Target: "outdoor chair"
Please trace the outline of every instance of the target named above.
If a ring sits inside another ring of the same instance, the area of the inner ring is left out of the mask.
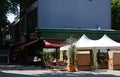
[[[53,66],[50,62],[44,61],[45,67],[50,69],[54,67]]]

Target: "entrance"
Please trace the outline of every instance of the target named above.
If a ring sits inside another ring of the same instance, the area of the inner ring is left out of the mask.
[[[106,52],[100,51],[100,49],[98,49],[97,58],[98,68],[103,69],[107,69],[108,67],[108,53],[106,49]]]

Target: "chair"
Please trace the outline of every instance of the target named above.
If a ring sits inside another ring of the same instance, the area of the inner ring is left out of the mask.
[[[53,66],[50,62],[44,61],[45,67],[48,68],[53,68]]]

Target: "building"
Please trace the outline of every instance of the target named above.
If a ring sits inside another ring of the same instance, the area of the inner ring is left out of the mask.
[[[61,42],[62,39],[62,41],[66,39],[70,36],[77,36],[75,37],[81,36],[81,32],[86,32],[86,33],[92,30],[107,30],[111,29],[111,0],[105,0],[107,1],[101,0],[81,0],[77,1],[73,0],[69,1],[70,0],[51,0],[53,1],[47,0],[23,0],[25,1],[21,2],[21,18],[22,16],[21,25],[22,31],[21,36],[25,34],[26,34],[31,38],[36,35],[35,31],[37,30],[37,35],[44,40],[48,42],[52,41],[50,40],[56,41],[56,40]],[[85,30],[87,31],[84,31]]]
[[[51,0],[53,1],[47,0],[38,0],[38,28],[41,29],[79,29],[77,30],[84,29],[100,29],[98,28],[105,29],[111,29],[111,0],[75,0],[77,1],[73,0],[58,0],[60,1],[56,0]]]
[[[15,54],[17,50],[18,51],[22,51],[18,49],[24,49],[24,51],[28,51],[30,52],[20,53],[22,52],[18,53],[23,55],[25,56],[16,56],[19,57],[17,60],[21,58],[21,57],[25,57],[27,53],[27,58],[23,61],[25,62],[30,58],[36,56],[38,52],[35,52],[39,50],[42,51],[43,48],[56,48],[56,50],[60,49],[58,48],[64,45],[66,39],[67,39],[71,36],[76,37],[74,38],[79,38],[84,34],[93,39],[97,39],[101,37],[103,34],[107,34],[113,39],[117,41],[120,41],[120,32],[111,30],[111,0],[22,0],[20,6],[21,4],[21,9],[19,25],[17,26],[11,27],[15,29],[9,29],[12,31],[12,35],[14,35],[14,37],[10,38],[15,40],[12,43],[13,51],[16,51],[12,54]]]

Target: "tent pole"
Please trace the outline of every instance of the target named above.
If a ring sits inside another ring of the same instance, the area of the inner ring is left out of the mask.
[[[63,50],[60,50],[60,61],[63,61]]]
[[[94,48],[93,49],[93,68],[96,69],[98,68],[97,57],[97,55],[98,49]]]

